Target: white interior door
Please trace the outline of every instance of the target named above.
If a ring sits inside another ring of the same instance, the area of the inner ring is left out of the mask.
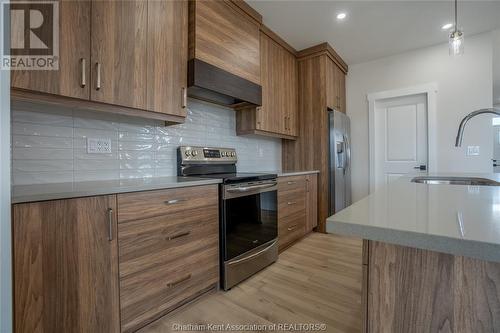
[[[374,134],[375,182],[375,189],[405,174],[420,172],[426,172],[428,163],[428,125],[427,98],[426,94],[419,94],[376,101],[374,112]]]

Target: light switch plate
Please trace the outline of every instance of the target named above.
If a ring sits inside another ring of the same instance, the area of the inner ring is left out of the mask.
[[[468,146],[467,149],[467,156],[476,156],[480,155],[480,146]]]
[[[107,138],[87,138],[87,153],[90,154],[107,154],[112,152],[111,147],[111,139]]]

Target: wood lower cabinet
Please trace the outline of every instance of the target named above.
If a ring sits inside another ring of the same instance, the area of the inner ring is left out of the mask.
[[[116,217],[116,195],[51,201],[13,205],[14,298],[14,320],[16,333],[27,332],[120,332],[118,260]]]
[[[219,248],[218,185],[123,194],[118,194],[119,223],[118,227],[119,249],[121,322],[124,333],[134,331],[216,286],[219,280]]]
[[[317,180],[317,174],[309,174],[305,175],[278,177],[278,238],[279,250],[281,251],[308,233],[311,232],[317,223],[317,198],[317,187],[315,187]]]
[[[61,0],[59,3],[59,29],[60,33],[59,48],[59,70],[15,70],[11,71],[11,87],[64,96],[89,100],[90,92],[89,84],[90,78],[90,38],[91,16],[91,1],[83,1]],[[36,2],[32,4],[36,7]]]
[[[82,109],[91,109],[96,111],[123,114],[131,116],[164,120],[170,123],[182,123],[186,115],[187,98],[188,18],[188,2],[181,0],[114,1],[84,0],[80,1],[60,0],[60,69],[56,71],[12,71],[12,88],[17,89],[12,95],[13,100],[29,101]]]
[[[312,230],[317,227],[318,223],[318,217],[317,194],[318,188],[317,184],[318,178],[316,174],[306,175],[306,230]]]
[[[255,134],[293,139],[298,135],[298,85],[297,62],[294,51],[290,46],[283,46],[284,42],[276,35],[266,28],[265,30],[260,32],[260,53],[262,97],[262,106],[256,107],[249,106],[243,107],[237,110],[237,135]]]

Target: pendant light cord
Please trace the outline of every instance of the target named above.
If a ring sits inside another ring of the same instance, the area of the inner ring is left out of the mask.
[[[458,3],[457,5],[458,0],[455,0],[455,33],[457,32],[458,28],[457,9],[457,7]]]

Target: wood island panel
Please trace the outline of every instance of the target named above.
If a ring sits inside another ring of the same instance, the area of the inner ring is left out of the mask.
[[[500,328],[500,264],[481,260],[378,242],[370,241],[367,287],[368,291],[368,309],[367,332],[464,332],[498,332]]]

